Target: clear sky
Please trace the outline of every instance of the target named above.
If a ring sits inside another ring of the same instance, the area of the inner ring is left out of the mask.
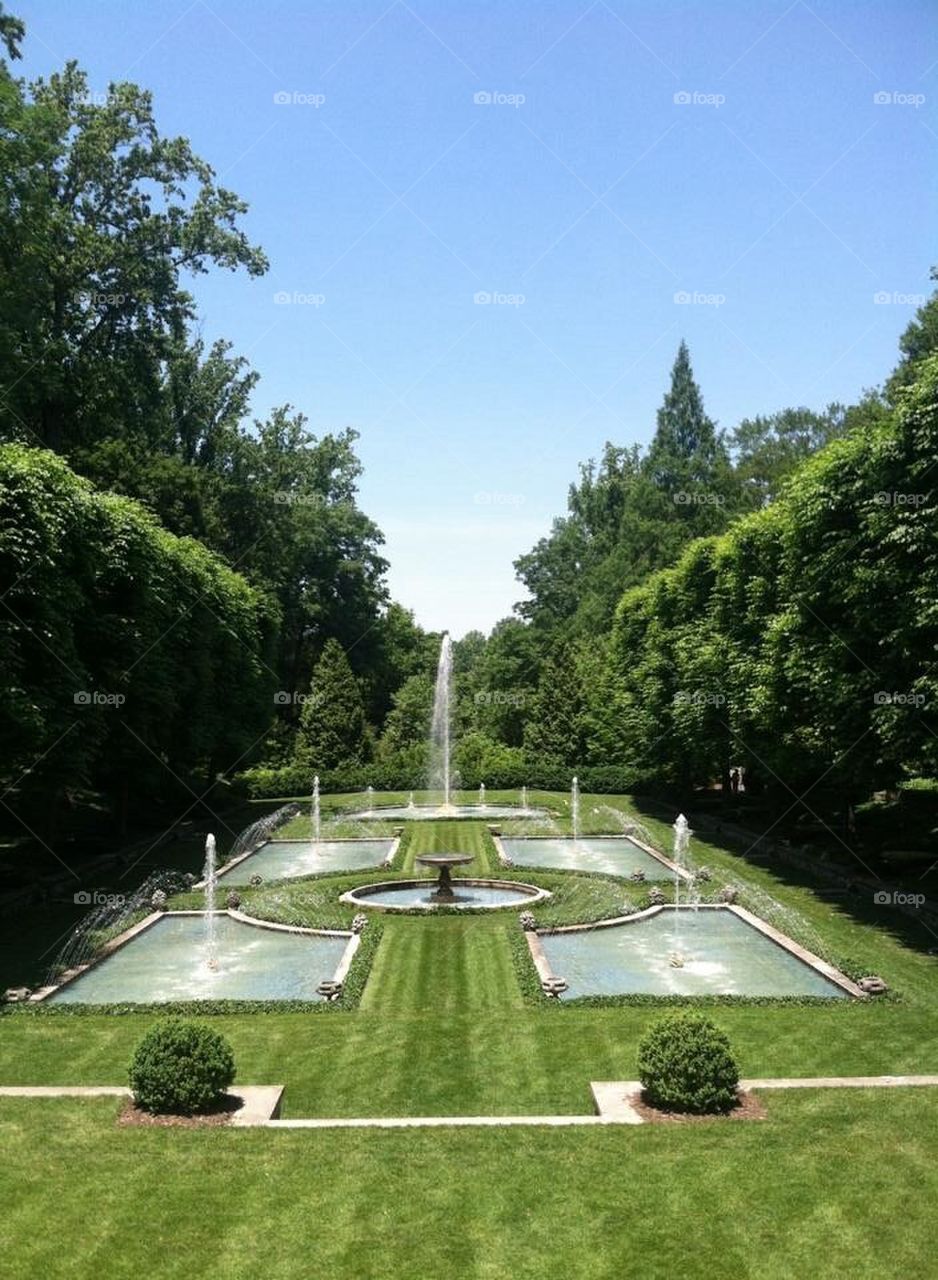
[[[195,284],[206,338],[228,337],[262,375],[254,410],[289,401],[305,412],[317,432],[351,425],[361,433],[362,504],[386,532],[392,592],[428,628],[487,629],[523,594],[511,567],[561,513],[579,462],[599,453],[605,440],[647,442],[679,340],[686,337],[709,413],[729,429],[742,417],[790,405],[848,401],[884,377],[934,261],[938,17],[931,0],[759,0],[677,3],[670,0],[471,0],[270,0],[8,0],[28,24],[23,73],[39,76],[76,57],[102,94],[110,79],[132,79],[152,89],[161,130],[184,134],[251,207],[244,226],[271,258],[271,272],[258,282],[219,272]]]

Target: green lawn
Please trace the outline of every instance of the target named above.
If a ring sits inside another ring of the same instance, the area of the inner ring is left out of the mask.
[[[308,1132],[121,1130],[114,1126],[114,1101],[2,1101],[0,1111],[3,1275],[11,1280],[56,1277],[214,1277],[225,1280],[303,1276],[403,1280],[535,1278],[542,1280],[670,1280],[674,1277],[769,1280],[924,1280],[935,1275],[931,1212],[938,1190],[938,1127],[923,1120],[926,1095],[910,1089],[885,1094],[824,1092],[768,1095],[769,1117],[759,1122],[717,1121],[696,1126],[569,1130]]]
[[[767,1095],[769,1120],[621,1130],[278,1133],[117,1130],[112,1103],[0,1101],[5,1207],[0,1243],[16,1240],[15,1259],[4,1247],[2,1275],[121,1276],[147,1268],[159,1276],[202,1275],[457,1276],[924,1276],[938,1274],[923,1241],[936,1188],[937,1100],[931,1090]],[[460,917],[384,916],[384,933],[359,1010],[213,1017],[234,1046],[241,1082],[286,1084],[286,1115],[588,1113],[590,1079],[634,1078],[636,1042],[657,1013],[653,1007],[537,1007],[523,1002],[508,940],[518,921],[514,912]],[[938,961],[885,914],[879,927],[718,847],[694,842],[693,854],[720,881],[738,882],[786,927],[885,976],[900,998],[885,1002],[719,1007],[712,1014],[731,1036],[744,1075],[870,1074],[938,1071]],[[0,1021],[0,1083],[119,1083],[150,1015],[10,1015]],[[468,875],[496,871],[492,842],[481,823],[415,824],[400,875],[414,874],[413,857],[424,850],[459,849],[476,854]],[[555,912],[583,912],[606,881],[552,873],[543,882],[564,882]],[[583,804],[591,826],[610,824],[606,797]],[[669,830],[641,818],[660,846]],[[42,1228],[42,1214],[53,1216],[55,1232]],[[316,883],[335,898],[337,883]]]

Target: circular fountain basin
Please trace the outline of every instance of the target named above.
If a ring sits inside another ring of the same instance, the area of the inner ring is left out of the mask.
[[[354,820],[408,820],[412,821],[453,818],[472,818],[485,820],[532,819],[547,817],[546,809],[499,804],[464,804],[460,805],[419,805],[377,806],[347,815]]]
[[[340,901],[357,906],[384,911],[409,911],[415,908],[433,910],[443,906],[459,909],[479,909],[522,908],[550,897],[549,891],[526,883],[461,877],[453,882],[454,899],[442,902],[433,896],[439,884],[433,880],[400,880],[361,886],[342,895]]]

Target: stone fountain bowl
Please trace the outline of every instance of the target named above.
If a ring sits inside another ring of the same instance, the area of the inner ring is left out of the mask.
[[[415,855],[415,861],[423,865],[441,869],[470,864],[474,859],[474,855],[455,853],[435,853]]]
[[[379,911],[410,912],[417,910],[433,910],[442,907],[477,910],[522,909],[551,897],[550,891],[528,883],[461,877],[453,883],[454,895],[450,900],[436,897],[437,881],[412,879],[389,881],[360,886],[341,895],[340,902]]]

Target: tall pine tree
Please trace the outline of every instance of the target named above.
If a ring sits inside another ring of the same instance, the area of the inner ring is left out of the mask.
[[[584,705],[581,686],[572,648],[561,644],[545,661],[524,730],[524,749],[532,756],[557,763],[575,766],[583,760]]]
[[[322,771],[361,762],[365,744],[365,722],[361,689],[343,649],[335,639],[329,639],[313,671],[309,696],[302,709],[297,744],[297,760],[312,771]]]
[[[702,395],[694,377],[687,345],[682,339],[671,373],[671,384],[657,415],[657,427],[645,463],[646,473],[657,488],[672,500],[683,493],[692,499],[708,491],[723,496],[730,470],[728,455],[721,436],[705,412]],[[705,505],[691,501],[680,505]]]

